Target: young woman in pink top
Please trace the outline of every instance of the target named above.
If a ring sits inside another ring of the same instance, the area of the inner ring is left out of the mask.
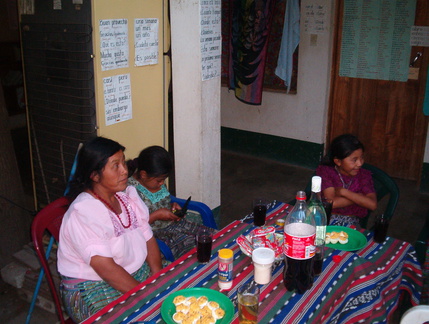
[[[160,252],[149,223],[149,211],[139,197],[134,187],[127,187],[128,173],[125,162],[124,147],[115,141],[98,136],[84,145],[79,152],[77,169],[71,187],[71,194],[74,199],[64,217],[60,231],[58,254],[58,269],[62,279],[60,289],[61,294],[66,310],[75,322],[81,322],[113,300],[136,286],[150,275],[154,274],[162,269]]]
[[[360,227],[359,220],[367,215],[368,211],[377,209],[377,200],[372,178],[371,172],[362,168],[364,161],[364,146],[356,137],[350,134],[345,134],[339,136],[333,140],[326,155],[317,169],[316,174],[322,177],[322,193],[324,197],[333,201],[333,207],[330,225],[351,226]]]

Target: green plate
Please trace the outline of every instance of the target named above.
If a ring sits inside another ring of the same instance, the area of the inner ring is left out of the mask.
[[[223,294],[217,291],[211,289],[205,288],[190,288],[177,291],[168,296],[163,302],[161,306],[161,313],[162,317],[167,324],[177,324],[172,318],[175,312],[176,307],[173,303],[174,298],[179,295],[182,295],[186,297],[194,296],[196,297],[205,296],[211,301],[215,301],[219,304],[221,308],[225,310],[225,315],[222,319],[218,319],[215,324],[228,324],[232,321],[235,311],[233,304],[229,298]]]
[[[326,244],[326,246],[335,249],[347,251],[355,251],[361,249],[366,246],[367,240],[365,236],[360,232],[356,230],[347,227],[339,226],[327,226],[326,232],[338,232],[345,231],[348,235],[348,243],[344,244],[339,243],[333,244]]]

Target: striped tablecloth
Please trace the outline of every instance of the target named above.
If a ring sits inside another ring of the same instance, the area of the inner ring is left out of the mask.
[[[418,304],[422,283],[422,273],[413,247],[409,244],[389,237],[383,244],[374,243],[372,232],[364,232],[368,240],[367,246],[355,253],[326,248],[323,272],[314,282],[313,287],[302,295],[287,291],[283,284],[283,264],[279,263],[273,270],[273,277],[270,283],[261,287],[258,323],[376,323],[388,323],[390,317],[398,305],[402,291],[410,293],[412,304]],[[196,287],[204,287],[219,291],[217,280],[217,251],[221,248],[231,248],[234,252],[234,275],[233,288],[229,291],[222,291],[236,304],[236,287],[253,279],[253,266],[250,258],[243,254],[234,240],[241,234],[248,234],[253,228],[253,224],[239,221],[234,221],[215,235],[211,260],[206,266],[198,263],[195,249],[186,254],[166,268],[160,273],[150,278],[88,319],[85,323],[131,323],[139,321],[146,323],[164,323],[160,311],[161,304],[168,295],[180,289]],[[288,205],[283,203],[275,203],[267,214],[268,224],[273,224],[277,218],[285,216]],[[232,324],[238,324],[237,307]]]

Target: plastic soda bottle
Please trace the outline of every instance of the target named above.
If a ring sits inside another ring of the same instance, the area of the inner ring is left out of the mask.
[[[296,203],[286,219],[284,230],[284,242],[283,251],[285,255],[284,280],[285,287],[290,291],[296,290],[300,295],[312,287],[314,275],[313,274],[313,261],[315,253],[315,240],[316,232],[315,221],[309,212],[306,202],[306,195],[304,191],[298,191],[296,197]]]

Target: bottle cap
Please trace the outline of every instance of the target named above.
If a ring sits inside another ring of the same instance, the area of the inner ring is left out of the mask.
[[[218,251],[219,258],[228,259],[233,257],[233,251],[230,249],[222,249]]]
[[[306,200],[306,195],[305,191],[298,191],[296,195],[296,200]]]
[[[312,179],[312,192],[316,192],[317,193],[321,191],[321,186],[322,178],[319,176],[313,176]]]
[[[260,247],[253,250],[252,255],[252,261],[259,264],[270,264],[274,262],[275,258],[275,253],[272,249],[263,247]]]

